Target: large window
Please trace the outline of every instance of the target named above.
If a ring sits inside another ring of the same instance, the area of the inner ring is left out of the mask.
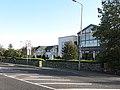
[[[81,47],[86,47],[85,42],[86,41],[82,41],[81,43]]]
[[[86,40],[90,40],[90,33],[87,33],[86,36]]]
[[[95,37],[93,37],[93,32],[92,34],[91,28],[83,31],[86,33],[82,33],[82,36],[80,41],[81,43],[81,47],[86,47],[99,46],[99,44],[98,39],[97,41]]]
[[[94,36],[93,38],[93,33],[91,32],[90,34],[90,38],[91,40],[96,38]]]
[[[84,41],[85,39],[85,34],[82,34],[81,41]]]

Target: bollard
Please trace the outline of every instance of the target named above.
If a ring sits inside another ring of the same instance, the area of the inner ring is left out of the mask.
[[[39,67],[42,67],[42,61],[39,61]]]

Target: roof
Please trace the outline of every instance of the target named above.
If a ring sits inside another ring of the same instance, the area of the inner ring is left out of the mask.
[[[89,25],[83,29],[82,28],[82,32],[88,28],[92,26],[96,26],[98,25],[91,24]],[[81,31],[80,31],[76,34],[80,34]]]
[[[48,50],[52,49],[54,47],[58,47],[58,45],[54,45],[52,46],[40,46],[36,47],[36,51],[39,47],[40,48]]]
[[[58,47],[58,45],[53,45],[55,46],[48,46],[47,45],[46,50],[50,50],[55,47]]]
[[[36,50],[41,47],[43,49],[44,49],[48,46],[38,46],[36,49]]]
[[[54,47],[52,46],[48,46],[47,45],[46,50],[50,50]]]

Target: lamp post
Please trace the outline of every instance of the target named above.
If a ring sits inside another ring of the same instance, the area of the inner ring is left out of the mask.
[[[25,44],[26,49],[26,53],[27,63],[28,65],[28,60],[30,56],[31,58],[31,41],[30,40],[26,40],[26,41],[23,42],[23,41],[20,41],[20,47],[22,42]]]
[[[78,37],[78,57],[79,61],[78,68],[80,71],[80,61],[82,57],[81,44],[80,40],[80,36],[82,37],[82,23],[83,11],[83,5],[79,2],[75,0],[71,0],[74,2],[79,3],[77,4],[81,5],[81,18],[80,22],[81,20],[80,25],[80,35],[79,34]]]

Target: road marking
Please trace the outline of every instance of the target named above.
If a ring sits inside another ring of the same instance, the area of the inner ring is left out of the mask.
[[[54,90],[56,89],[48,86],[47,86],[36,83],[30,82],[31,81],[26,81],[22,79],[14,78],[16,77],[9,76],[5,74],[4,76],[17,80],[31,84],[36,85],[41,87],[46,88],[53,90]]]
[[[72,81],[68,79],[33,79],[27,78],[29,79],[23,79],[26,80],[40,80],[43,81],[41,80],[46,81]]]
[[[15,64],[7,64],[10,66],[15,66]]]
[[[61,84],[62,85],[92,85],[92,83],[58,83],[54,82],[56,83],[38,83],[41,84],[50,84],[48,85],[52,84],[57,85]]]
[[[32,77],[42,77],[40,78],[45,77],[54,77],[52,76],[29,76]]]

